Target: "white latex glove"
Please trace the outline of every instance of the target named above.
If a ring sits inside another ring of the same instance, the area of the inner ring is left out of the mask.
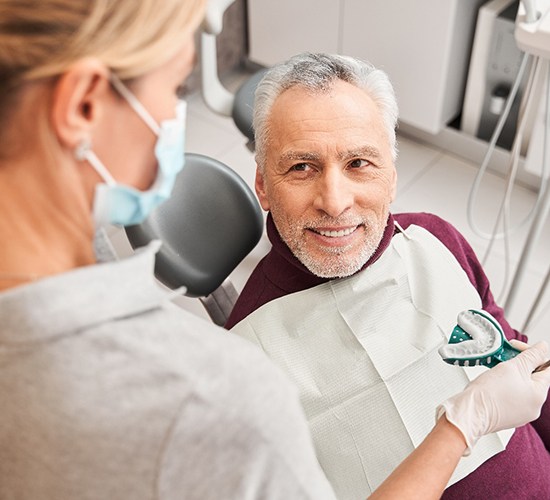
[[[547,360],[550,355],[548,344],[544,342],[539,342],[518,355],[513,359],[502,363],[484,373],[468,384],[464,391],[450,398],[437,408],[436,416],[438,420],[445,412],[447,420],[456,426],[464,435],[468,448],[464,454],[468,456],[476,443],[483,435],[502,430],[517,427],[534,420],[540,415],[541,407],[547,397],[550,384],[550,368],[533,374],[533,370]]]

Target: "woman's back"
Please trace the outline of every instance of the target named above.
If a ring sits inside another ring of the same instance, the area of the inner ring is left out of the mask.
[[[170,294],[158,288],[151,275],[155,251],[153,246],[124,261],[87,267],[0,294],[1,339],[0,370],[0,485],[0,498],[82,499],[113,498],[149,499],[172,498],[245,498],[250,493],[267,498],[300,498],[302,485],[317,476],[308,487],[312,495],[330,495],[330,491],[316,463],[296,395],[287,380],[255,348],[170,303]]]

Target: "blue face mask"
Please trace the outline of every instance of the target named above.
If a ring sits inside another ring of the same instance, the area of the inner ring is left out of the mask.
[[[97,226],[112,224],[124,226],[138,224],[147,218],[154,208],[169,198],[177,175],[184,166],[185,157],[184,153],[185,131],[186,101],[180,101],[176,108],[176,118],[164,121],[159,125],[137,99],[116,76],[112,74],[111,81],[115,88],[158,137],[154,152],[158,162],[157,177],[150,188],[145,191],[140,191],[132,187],[117,183],[110,173],[91,149],[90,144],[82,144],[77,148],[76,155],[78,159],[88,161],[106,183],[97,184],[93,206],[93,216]]]

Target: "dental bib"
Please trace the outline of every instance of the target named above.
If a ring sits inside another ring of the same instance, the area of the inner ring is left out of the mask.
[[[377,262],[353,276],[328,282],[313,288],[288,295],[265,304],[234,327],[233,332],[259,345],[298,385],[302,405],[309,423],[319,460],[339,499],[364,499],[420,444],[435,424],[435,409],[440,402],[462,390],[464,386],[487,368],[475,367],[463,368],[445,364],[437,350],[447,341],[459,311],[473,307],[481,308],[481,299],[457,261],[440,241],[423,228],[412,226],[405,232],[396,234],[388,248]],[[489,458],[505,449],[513,430],[482,437],[470,456],[462,458],[449,484],[453,484],[467,475]]]

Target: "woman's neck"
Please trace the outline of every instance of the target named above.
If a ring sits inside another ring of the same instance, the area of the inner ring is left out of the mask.
[[[44,172],[40,172],[40,165],[46,169],[46,165],[26,162],[0,164],[0,254],[0,289],[5,289],[96,262],[93,249],[93,227],[87,203],[79,193],[78,185],[71,186],[63,180],[61,171],[58,178],[53,178]]]

